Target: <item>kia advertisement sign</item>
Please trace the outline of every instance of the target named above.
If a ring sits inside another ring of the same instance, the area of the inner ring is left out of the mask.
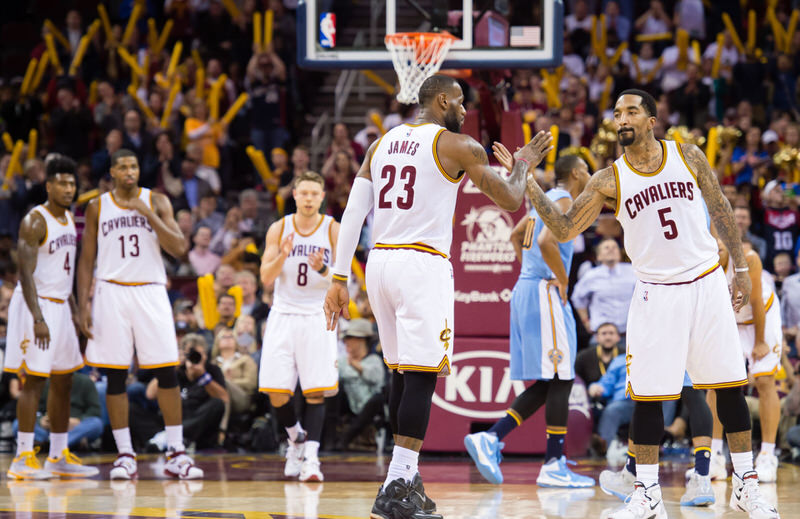
[[[484,429],[502,417],[518,395],[526,390],[527,384],[521,381],[511,381],[509,373],[508,339],[470,338],[460,337],[455,340],[450,376],[440,378],[432,402],[431,417],[423,449],[430,451],[463,452],[463,436]],[[569,403],[570,408],[566,446],[567,454],[573,456],[586,454],[591,435],[592,423],[588,396],[584,385],[577,380],[573,387]],[[546,445],[544,417],[544,406],[539,411],[504,439],[506,446],[503,452],[533,454],[544,453]]]
[[[510,238],[514,226],[525,214],[525,204],[513,214],[498,207],[467,178],[462,182],[455,212],[453,239],[451,253],[455,282],[455,332],[458,336],[507,337],[509,332],[509,304],[511,293],[519,272],[519,267]]]

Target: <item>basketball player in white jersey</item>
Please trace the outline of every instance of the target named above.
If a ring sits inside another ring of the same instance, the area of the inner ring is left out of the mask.
[[[108,380],[106,403],[118,454],[110,473],[111,479],[131,479],[137,476],[137,464],[128,425],[129,411],[126,384],[128,369],[132,362],[135,348],[139,369],[151,369],[158,380],[158,401],[166,425],[167,443],[166,475],[182,479],[198,479],[204,474],[185,453],[183,439],[181,398],[177,378],[178,350],[171,310],[166,290],[166,275],[160,249],[175,257],[183,256],[186,248],[184,237],[174,218],[171,204],[166,196],[138,186],[139,168],[136,154],[123,148],[112,155],[110,172],[114,182],[114,189],[89,202],[78,270],[78,299],[82,332],[89,338],[86,350],[87,364],[104,369]],[[90,294],[94,277],[94,294]],[[206,385],[212,377],[207,374]]]
[[[318,214],[325,196],[324,180],[319,174],[308,171],[297,177],[293,191],[298,211],[272,224],[266,234],[266,245],[261,267],[261,280],[266,287],[274,282],[273,303],[265,328],[259,378],[259,391],[267,393],[280,425],[286,429],[289,439],[284,474],[288,477],[298,477],[302,481],[323,481],[318,454],[325,416],[324,397],[336,394],[338,390],[337,348],[336,333],[327,330],[322,305],[330,280],[340,225],[329,216]],[[306,404],[303,422],[298,421],[291,398],[299,380]]]
[[[625,247],[638,278],[629,312],[627,336],[628,392],[636,402],[633,419],[637,482],[625,506],[605,516],[614,519],[667,518],[658,479],[659,444],[664,430],[660,401],[679,398],[686,370],[697,389],[717,389],[717,412],[727,432],[734,468],[731,508],[748,512],[753,519],[778,519],[778,511],[761,497],[751,451],[751,424],[747,405],[740,387],[748,382],[738,342],[734,312],[748,302],[751,289],[747,263],[730,207],[704,154],[695,145],[656,140],[652,132],[656,121],[656,103],[652,96],[642,90],[625,90],[615,103],[614,116],[624,154],[610,167],[596,173],[565,215],[535,184],[531,198],[541,218],[561,242],[571,240],[595,221],[605,203],[612,205],[625,233]],[[735,273],[730,292],[720,265],[716,243],[709,230],[708,215],[731,254]]]
[[[462,89],[452,77],[436,75],[426,79],[419,91],[420,114],[414,124],[404,124],[393,128],[371,146],[354,183],[343,218],[333,279],[325,301],[325,310],[330,329],[335,329],[340,310],[347,316],[348,293],[346,283],[363,221],[369,211],[374,208],[373,240],[376,244],[369,257],[366,272],[368,298],[376,318],[385,362],[393,371],[389,400],[390,416],[395,445],[387,476],[370,513],[373,519],[414,518],[441,518],[435,513],[435,505],[425,494],[418,468],[418,456],[428,424],[431,401],[438,376],[449,375],[454,333],[454,296],[453,273],[449,260],[456,197],[465,173],[476,186],[502,208],[511,211],[518,209],[524,197],[528,167],[537,165],[550,149],[551,135],[541,132],[515,155],[516,161],[507,181],[489,165],[486,152],[480,144],[469,136],[459,134],[465,115]]]
[[[748,365],[748,371],[758,392],[762,446],[755,463],[760,482],[775,482],[777,478],[778,459],[774,452],[781,407],[775,379],[780,364],[783,341],[780,302],[776,294],[773,280],[770,274],[763,270],[760,258],[749,242],[745,240],[743,246],[753,289],[749,303],[736,312],[736,317],[741,348]],[[717,472],[721,480],[727,478],[725,457],[722,451],[722,426],[714,412],[714,423],[711,458],[713,471]],[[731,284],[734,274],[733,262],[724,244],[720,242],[720,264],[724,265],[727,279]],[[715,400],[715,392],[709,391],[709,400]]]
[[[7,341],[4,371],[24,375],[24,382],[17,404],[18,431],[17,436],[17,453],[7,472],[9,479],[47,479],[51,477],[89,477],[98,474],[97,468],[80,465],[80,460],[69,452],[68,433],[72,373],[83,366],[73,318],[74,299],[72,295],[77,238],[74,220],[69,210],[76,191],[75,175],[76,163],[67,157],[57,156],[46,163],[48,201],[32,209],[21,222],[18,245],[20,281],[13,293],[9,307]],[[34,430],[41,393],[48,377],[51,385],[48,395],[47,412],[51,424],[50,451],[43,470],[36,458],[34,448]]]

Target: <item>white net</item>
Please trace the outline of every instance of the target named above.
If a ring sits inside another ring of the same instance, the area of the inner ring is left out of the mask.
[[[385,41],[386,46],[391,55],[394,67],[400,83],[400,90],[396,96],[398,101],[405,104],[414,104],[418,102],[418,91],[423,82],[438,71],[446,56],[452,44],[456,38],[447,33],[397,33],[386,36]]]

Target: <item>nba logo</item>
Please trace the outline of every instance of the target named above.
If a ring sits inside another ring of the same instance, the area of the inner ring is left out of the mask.
[[[324,48],[334,48],[336,43],[336,17],[334,13],[328,12],[320,14],[320,46]]]

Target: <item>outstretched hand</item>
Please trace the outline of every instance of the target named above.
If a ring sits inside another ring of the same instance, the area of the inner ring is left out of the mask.
[[[539,164],[547,155],[551,151],[553,139],[550,132],[539,131],[533,139],[515,153],[514,158],[518,160],[526,160],[532,168]]]
[[[492,148],[494,157],[504,168],[510,172],[513,168],[514,158],[506,146],[499,142],[494,142]]]

